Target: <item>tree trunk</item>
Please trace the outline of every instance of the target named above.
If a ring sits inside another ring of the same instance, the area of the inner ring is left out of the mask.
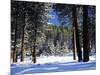
[[[76,36],[76,46],[78,58],[79,63],[81,60],[82,62],[82,53],[81,49],[80,44],[79,32],[78,28],[77,19],[76,10],[76,6],[74,6],[73,9],[73,24],[75,31],[74,29]]]
[[[73,48],[73,60],[76,60],[76,42],[75,37],[76,39],[75,32],[75,27],[73,27],[73,32],[72,36]]]
[[[15,37],[14,44],[13,57],[13,62],[17,62],[17,52],[16,48],[17,38],[17,24],[16,22],[15,31]],[[16,21],[17,21],[17,20],[16,19]]]
[[[17,62],[17,52],[16,48],[17,40],[17,15],[18,15],[17,11],[18,7],[17,9],[17,3],[16,6],[16,22],[15,29],[15,33],[14,44],[13,57],[13,62]]]
[[[34,29],[34,39],[33,43],[34,43],[32,56],[33,57],[32,61],[34,62],[32,63],[36,63],[36,39],[37,27]]]
[[[22,36],[21,49],[21,62],[24,61],[24,35],[25,23],[26,25],[25,21],[25,17],[26,13],[25,10],[25,6],[26,6],[24,2],[23,5],[22,12],[23,10],[22,15],[22,19],[23,23],[22,30]]]
[[[37,31],[37,20],[35,20],[35,26],[34,31],[33,44],[33,48],[32,59],[33,63],[36,63],[36,47],[37,47],[36,43]],[[38,12],[36,12],[35,18],[37,18]]]
[[[83,8],[83,59],[84,57],[83,61],[85,62],[89,61],[89,54],[90,46],[89,41],[89,37],[88,24],[88,6],[84,5]]]
[[[24,44],[24,27],[26,26],[23,26],[22,31],[22,38],[21,49],[21,63],[24,59],[24,48],[23,50],[24,46],[23,48]],[[24,24],[25,24],[25,23],[24,22]]]

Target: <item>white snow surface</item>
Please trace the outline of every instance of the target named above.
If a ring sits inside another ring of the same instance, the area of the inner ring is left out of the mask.
[[[73,60],[73,57],[71,55],[67,55],[67,56],[60,57],[56,56],[57,57],[53,56],[47,56],[49,57],[45,56],[37,57],[37,63],[33,64],[31,60],[29,59],[31,58],[25,58],[24,62],[20,62],[18,59],[18,63],[15,63],[11,64],[11,75],[23,75],[30,74],[34,75],[34,74],[38,75],[38,74],[42,75],[40,74],[44,75],[48,75],[53,73],[54,74],[59,74],[61,75],[63,73],[67,74],[65,73],[72,71],[76,71],[91,70],[95,70],[96,68],[96,60],[95,55],[91,56],[90,57],[90,61],[88,62],[77,62],[77,60]],[[46,74],[47,73],[49,74]]]

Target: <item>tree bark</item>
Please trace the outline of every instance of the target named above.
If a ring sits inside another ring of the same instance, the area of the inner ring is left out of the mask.
[[[24,27],[26,26],[23,26],[22,31],[22,38],[21,49],[21,63],[24,59],[24,48],[23,50],[24,46]]]
[[[83,61],[85,62],[89,61],[89,54],[90,46],[89,41],[89,37],[88,24],[88,6],[84,5],[83,8]]]
[[[79,33],[77,21],[76,8],[76,6],[74,6],[73,9],[73,26],[75,30],[74,30],[76,37],[75,35],[76,39],[76,46],[78,58],[79,63],[81,60],[82,62],[82,53],[80,45],[80,42]],[[74,50],[74,52],[75,52],[75,51]]]
[[[76,42],[75,37],[76,39],[75,32],[75,27],[73,25],[73,32],[72,36],[73,48],[73,60],[76,60]]]
[[[36,63],[36,47],[37,47],[36,43],[37,31],[37,20],[35,20],[35,26],[34,31],[33,44],[33,51],[32,55],[33,59],[32,58],[33,63]],[[37,18],[38,12],[36,12],[35,18]]]
[[[23,23],[22,30],[22,36],[21,49],[21,62],[24,61],[24,35],[25,23],[25,13],[26,15],[25,8],[25,3],[23,3],[23,5],[22,12],[23,10],[22,15],[22,19]]]
[[[32,55],[33,59],[32,58],[33,63],[36,63],[36,39],[37,27],[34,29],[34,39],[33,43],[34,43],[33,47],[33,51]]]
[[[16,48],[17,38],[17,25],[16,23],[15,30],[15,37],[14,44],[13,57],[13,62],[17,62],[17,52]]]
[[[17,52],[16,48],[17,38],[17,15],[18,15],[17,11],[18,7],[17,9],[17,2],[16,4],[16,17],[15,15],[16,19],[16,23],[15,28],[15,33],[14,44],[13,57],[13,62],[17,62]]]

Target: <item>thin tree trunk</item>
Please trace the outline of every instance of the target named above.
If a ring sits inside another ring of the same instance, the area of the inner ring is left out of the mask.
[[[32,53],[33,60],[32,58],[33,63],[36,63],[36,46],[37,48],[36,43],[37,31],[37,21],[35,19],[35,25],[34,32],[33,45],[34,45],[33,48],[33,55]],[[35,18],[37,18],[38,12],[36,12]]]
[[[73,48],[73,60],[76,60],[76,42],[75,37],[76,39],[75,32],[75,27],[73,27],[73,32],[72,36]]]
[[[26,26],[23,26],[22,31],[22,38],[21,49],[21,63],[24,59],[24,48],[23,50],[24,46],[24,27]]]
[[[17,55],[16,44],[16,40],[14,44],[13,56],[13,62],[17,62]],[[16,38],[15,37],[15,39],[16,39]]]
[[[22,10],[23,10],[22,15],[23,26],[22,27],[22,36],[21,49],[21,62],[24,61],[24,34],[25,30],[24,32],[25,26],[25,14],[26,16],[25,9],[25,3],[23,3],[23,7],[24,6]]]
[[[33,57],[32,61],[34,62],[32,63],[36,63],[36,38],[37,28],[36,30],[37,26],[34,30],[34,39],[33,43],[34,43],[32,56]]]
[[[89,54],[90,46],[89,41],[89,37],[88,24],[88,6],[84,5],[83,8],[83,59],[84,57],[83,61],[85,62],[89,61]]]
[[[17,24],[16,22],[15,31],[15,37],[14,44],[13,57],[13,62],[17,62],[17,52],[16,48],[17,38]],[[17,21],[17,20],[16,19],[16,21]]]
[[[16,6],[16,22],[15,29],[15,33],[14,44],[13,57],[13,62],[17,62],[17,52],[16,48],[17,40],[17,13],[18,15],[17,11],[18,7],[17,9],[17,3]]]
[[[77,21],[76,8],[76,6],[74,6],[73,9],[73,25],[75,28],[76,40],[76,45],[78,58],[78,61],[82,61],[82,53],[80,45],[80,42],[79,33]]]

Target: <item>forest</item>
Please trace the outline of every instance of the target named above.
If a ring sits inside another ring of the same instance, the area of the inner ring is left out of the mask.
[[[77,59],[78,62],[84,61],[82,62],[87,62],[91,59],[88,58],[92,55],[93,52],[96,53],[96,14],[96,6],[90,5],[84,5],[66,4],[53,3],[37,2],[18,1],[11,1],[11,59],[12,63],[17,63],[19,58],[22,63],[26,57],[30,57],[33,63],[36,63],[37,61],[37,57],[46,56],[65,56],[69,53],[72,53],[73,59],[74,60],[76,60],[76,57],[78,57],[78,61]],[[55,20],[56,18],[57,20],[57,21]],[[56,14],[53,14],[54,13]],[[58,23],[55,23],[56,22]]]

